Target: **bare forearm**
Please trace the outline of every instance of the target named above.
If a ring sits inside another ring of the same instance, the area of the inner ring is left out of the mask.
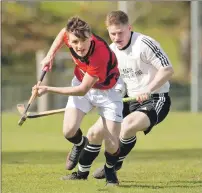
[[[54,93],[66,95],[77,96],[84,96],[86,93],[86,91],[79,86],[71,87],[52,87],[48,86],[47,89],[48,92],[50,93]]]
[[[32,90],[33,90],[34,93],[36,88],[38,91],[38,96],[42,96],[44,94],[48,92],[53,93],[66,95],[77,96],[84,96],[93,86],[98,80],[98,77],[95,77],[91,76],[87,73],[86,73],[80,85],[72,87],[57,87],[43,86],[35,85]]]
[[[63,39],[64,29],[62,29],[55,39],[50,48],[47,54],[47,56],[51,58],[51,59],[54,58],[55,55],[58,49],[60,49],[64,44]]]
[[[54,58],[57,51],[59,49],[63,46],[63,42],[53,42],[53,43],[47,54],[47,57],[50,57],[52,60]]]
[[[150,83],[148,89],[152,92],[153,92],[158,89],[162,86],[168,81],[169,81],[172,76],[174,72],[172,68],[163,68],[159,70],[156,75],[152,82]]]

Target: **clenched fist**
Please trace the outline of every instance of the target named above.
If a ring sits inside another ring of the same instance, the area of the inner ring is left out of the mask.
[[[34,85],[36,86],[32,87],[32,93],[33,95],[36,91],[37,92],[37,96],[39,97],[47,93],[48,87],[46,86],[40,86]]]

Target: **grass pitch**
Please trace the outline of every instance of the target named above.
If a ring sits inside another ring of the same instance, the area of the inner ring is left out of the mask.
[[[112,193],[194,193],[202,193],[202,139],[202,114],[178,113],[172,112],[165,121],[153,129],[151,133],[145,136],[141,133],[138,136],[136,147],[129,155],[125,161],[122,169],[118,174],[120,182],[120,187],[105,187],[105,180],[96,180],[90,175],[88,181],[60,181],[60,177],[70,172],[65,170],[65,162],[67,153],[71,148],[71,144],[66,141],[62,134],[62,124],[63,116],[59,115],[42,118],[27,120],[21,128],[17,124],[19,119],[19,115],[9,114],[2,114],[2,193],[78,193]],[[82,125],[84,135],[91,124],[95,121],[97,117],[94,113],[86,117]],[[91,172],[104,163],[105,159],[102,151],[92,166]]]

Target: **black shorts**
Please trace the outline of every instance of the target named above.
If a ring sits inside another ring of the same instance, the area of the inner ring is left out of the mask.
[[[145,101],[141,104],[137,102],[133,101],[125,103],[124,102],[123,114],[123,118],[124,118],[129,114],[133,112],[138,111],[142,112],[146,114],[150,120],[150,126],[144,131],[145,135],[150,132],[153,126],[156,125],[162,121],[163,121],[169,112],[171,104],[171,101],[169,96],[168,93],[161,93],[157,94],[152,94],[150,99],[146,101]]]

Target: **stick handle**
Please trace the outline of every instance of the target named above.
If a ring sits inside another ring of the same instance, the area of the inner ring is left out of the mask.
[[[35,91],[30,98],[28,102],[28,104],[24,112],[24,114],[26,114],[31,104],[36,97],[37,95],[37,90],[35,90]],[[37,82],[37,86],[39,86],[43,80],[45,76],[46,72],[47,74],[48,66],[45,66],[43,70],[39,81]]]
[[[123,98],[122,101],[125,102],[136,101],[137,100],[136,97],[126,97],[128,98]],[[150,95],[149,98],[150,99],[153,97]]]
[[[122,100],[123,102],[136,101],[136,97],[126,97],[128,98],[123,98]]]
[[[35,90],[33,94],[32,94],[30,98],[27,106],[29,106],[33,101],[35,99],[37,95],[37,90]],[[37,83],[37,86],[39,86],[41,82],[41,81]]]
[[[45,75],[48,70],[48,66],[45,66],[43,70],[42,71],[41,78],[40,76],[39,82],[43,82],[41,81],[43,80]]]
[[[65,112],[65,108],[62,109],[52,110],[51,110],[38,113],[35,113],[31,114],[33,113],[28,113],[27,117],[30,118],[35,118],[47,116],[56,114],[63,113]]]

